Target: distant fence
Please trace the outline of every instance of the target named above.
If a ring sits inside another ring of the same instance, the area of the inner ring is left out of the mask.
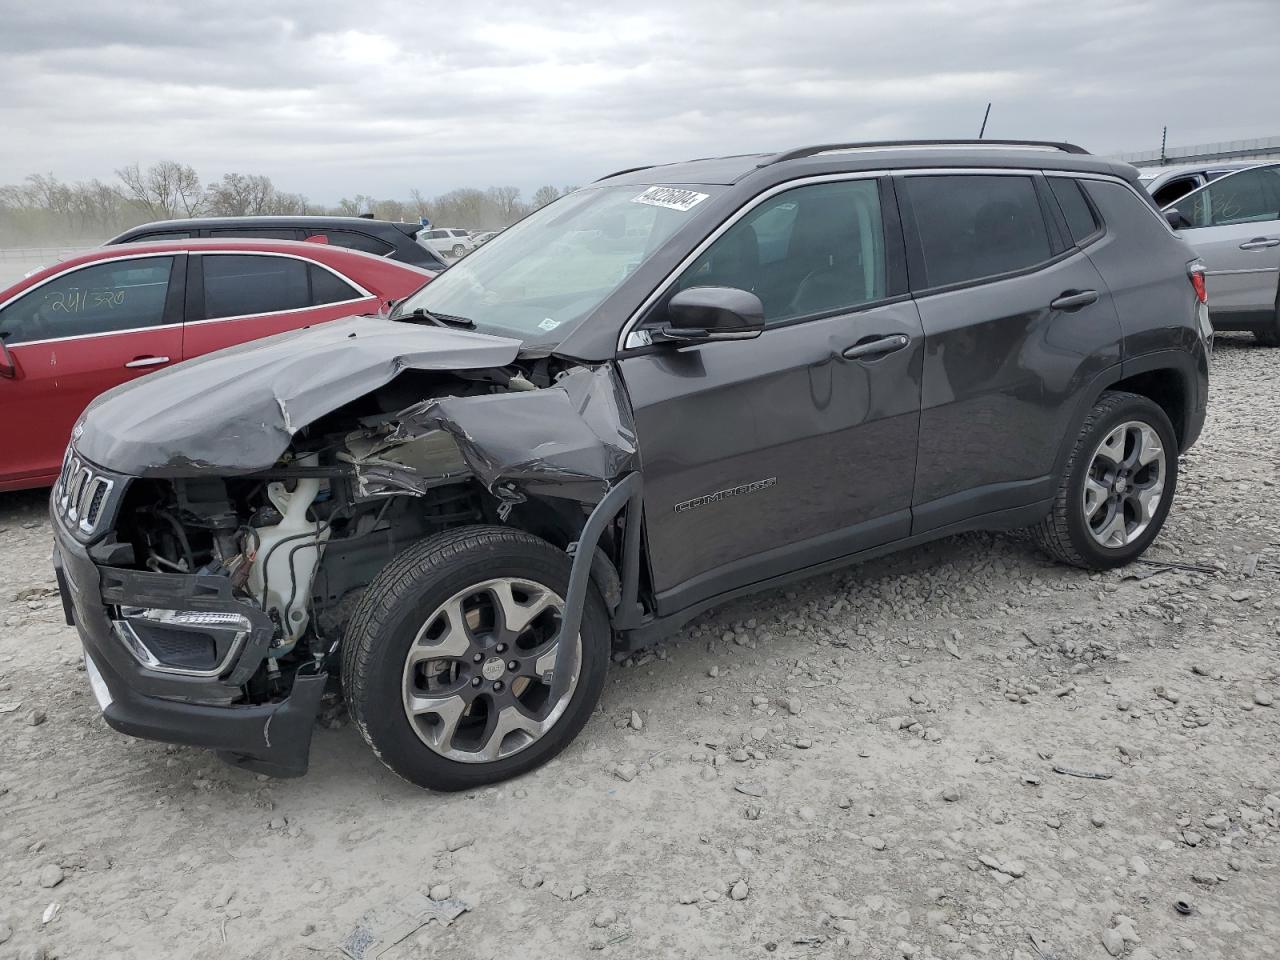
[[[1261,162],[1280,158],[1280,136],[1175,147],[1168,147],[1164,152],[1164,164],[1193,163],[1205,161],[1254,160]],[[1119,160],[1136,165],[1159,165],[1161,161],[1161,151],[1157,149],[1112,155],[1111,159]]]
[[[73,246],[43,247],[0,247],[0,261],[13,260],[32,260],[51,259],[55,260],[99,245],[93,241],[79,245]]]

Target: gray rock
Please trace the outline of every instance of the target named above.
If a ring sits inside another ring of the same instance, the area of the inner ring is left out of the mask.
[[[7,942],[11,937],[13,932],[11,927],[6,923],[0,920],[0,944]]]
[[[32,726],[38,726],[44,724],[47,718],[45,711],[39,708],[35,708],[27,715],[26,720],[27,725]]]
[[[955,802],[959,800],[960,794],[958,790],[954,787],[946,787],[941,793],[941,798],[947,802]]]
[[[1253,696],[1253,700],[1255,704],[1265,707],[1271,707],[1274,703],[1273,695],[1269,692],[1261,689],[1255,689]]]
[[[592,922],[595,927],[600,928],[606,928],[617,922],[618,916],[615,910],[607,907],[594,917]]]
[[[626,762],[614,764],[613,773],[615,777],[626,782],[630,782],[634,780],[638,773],[638,769],[634,763]]]
[[[1122,954],[1124,947],[1124,940],[1120,933],[1113,929],[1106,929],[1102,931],[1100,936],[1102,944],[1110,956],[1117,957]]]
[[[452,853],[473,845],[475,841],[473,836],[462,834],[453,836],[449,839],[446,845],[447,850]]]
[[[886,849],[887,843],[882,837],[873,835],[863,837],[863,843],[872,849],[878,851],[882,851]]]
[[[737,792],[750,797],[760,798],[766,795],[767,791],[765,786],[761,784],[752,782],[741,782],[735,784],[734,789]]]
[[[52,889],[62,883],[65,877],[64,872],[61,867],[55,864],[48,864],[40,871],[38,879],[41,886],[48,889]]]
[[[437,901],[449,900],[452,895],[451,886],[446,883],[440,883],[432,886],[429,891],[430,900]]]
[[[631,728],[638,731],[643,729],[643,721],[638,711],[632,709],[630,717],[630,724]]]
[[[749,891],[748,885],[745,879],[740,879],[731,886],[730,894],[731,898],[736,901],[740,901],[744,900],[748,897]]]

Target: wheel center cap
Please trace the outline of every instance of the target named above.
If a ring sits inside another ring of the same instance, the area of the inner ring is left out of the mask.
[[[1127,481],[1123,478],[1118,478],[1115,482],[1114,489],[1117,494],[1122,494],[1126,492],[1127,488]]]
[[[504,661],[500,658],[494,657],[484,662],[481,669],[481,673],[485,680],[491,681],[495,681],[499,679],[504,675],[506,668]]]

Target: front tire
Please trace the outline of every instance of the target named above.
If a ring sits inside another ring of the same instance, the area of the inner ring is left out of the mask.
[[[372,581],[352,616],[343,644],[342,685],[351,716],[368,744],[388,767],[413,784],[441,791],[466,790],[519,775],[548,761],[569,744],[584,726],[603,688],[612,643],[608,614],[594,585],[589,587],[576,649],[569,655],[573,679],[567,692],[553,704],[547,674],[556,657],[555,640],[572,567],[568,555],[532,534],[501,526],[468,526],[425,539],[401,553]]]
[[[1175,494],[1178,467],[1178,446],[1172,425],[1163,409],[1145,396],[1119,391],[1104,393],[1085,420],[1066,465],[1049,515],[1032,531],[1040,547],[1060,562],[1093,570],[1109,569],[1132,562],[1145,551],[1161,530]]]
[[[452,256],[455,258],[460,258],[467,252],[463,244],[455,244],[452,248]]]

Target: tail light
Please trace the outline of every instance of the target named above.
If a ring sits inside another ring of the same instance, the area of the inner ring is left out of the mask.
[[[1205,264],[1198,260],[1188,264],[1187,270],[1189,279],[1195,291],[1198,301],[1202,304],[1206,304],[1208,300],[1205,273]]]

